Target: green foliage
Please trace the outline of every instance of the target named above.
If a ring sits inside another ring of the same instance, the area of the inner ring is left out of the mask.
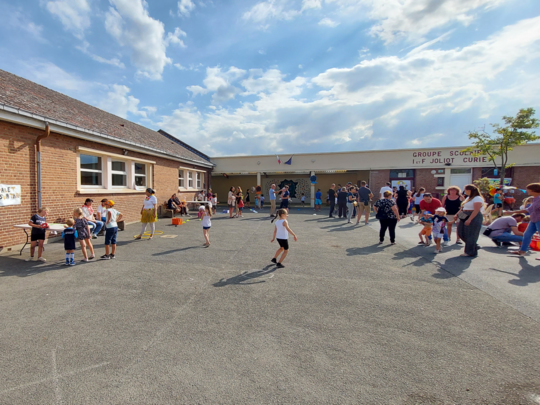
[[[469,132],[469,138],[472,142],[472,146],[463,150],[471,153],[472,156],[480,156],[484,155],[488,156],[488,160],[499,170],[501,182],[503,185],[505,169],[514,165],[508,161],[508,152],[513,150],[513,147],[540,140],[540,136],[538,136],[531,129],[539,127],[539,120],[534,117],[536,111],[532,108],[526,109],[520,109],[518,113],[515,117],[503,116],[504,125],[496,124],[490,124],[493,129],[493,133],[489,134],[484,129],[473,132]]]
[[[486,200],[489,200],[491,197],[489,193],[491,188],[490,182],[488,178],[482,178],[480,179],[472,181],[474,185],[479,188],[479,190]]]

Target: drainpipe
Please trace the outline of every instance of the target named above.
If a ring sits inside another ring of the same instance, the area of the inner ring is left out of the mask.
[[[41,140],[49,137],[50,133],[50,127],[48,122],[46,122],[45,133],[44,135],[39,135],[36,140],[37,164],[37,188],[38,208],[42,208],[42,188],[41,165]]]

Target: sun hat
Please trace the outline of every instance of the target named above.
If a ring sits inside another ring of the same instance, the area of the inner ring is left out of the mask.
[[[441,207],[439,207],[434,211],[437,212],[446,212],[445,208]]]
[[[199,210],[203,210],[206,208],[204,206],[200,206],[199,209]]]
[[[107,205],[111,206],[115,206],[113,205],[115,204],[113,200],[107,200]]]

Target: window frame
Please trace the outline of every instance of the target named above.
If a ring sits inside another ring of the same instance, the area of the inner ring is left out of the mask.
[[[144,192],[147,187],[152,187],[152,180],[153,166],[157,163],[149,160],[133,158],[129,156],[105,152],[87,148],[79,147],[77,150],[77,183],[78,193],[82,194],[103,193],[123,193]],[[101,158],[101,170],[89,169],[85,169],[81,168],[81,155],[85,155],[94,157]],[[83,185],[81,176],[83,172],[101,172],[101,186]],[[121,175],[125,176],[125,186],[112,186],[113,175]],[[125,166],[125,172],[112,169],[113,162],[122,162]],[[136,164],[144,165],[145,175],[136,174]],[[136,177],[144,177],[145,186],[136,186]]]
[[[179,189],[185,189],[185,175],[186,170],[179,168],[178,170],[179,174],[178,173],[179,182],[179,186],[178,184]]]
[[[89,189],[101,189],[105,188],[104,164],[104,160],[102,156],[85,153],[80,153],[78,161],[78,181],[81,185],[82,188]],[[81,155],[95,157],[101,160],[100,161],[101,170],[91,169],[83,169],[81,166]],[[82,185],[82,172],[91,173],[101,173],[101,185]]]

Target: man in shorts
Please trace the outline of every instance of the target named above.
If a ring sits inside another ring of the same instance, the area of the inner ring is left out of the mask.
[[[373,196],[371,190],[367,186],[366,181],[361,181],[361,186],[358,191],[359,198],[359,202],[357,208],[357,224],[359,223],[363,213],[364,213],[365,217],[364,223],[367,225],[369,221],[370,209],[370,202]]]

